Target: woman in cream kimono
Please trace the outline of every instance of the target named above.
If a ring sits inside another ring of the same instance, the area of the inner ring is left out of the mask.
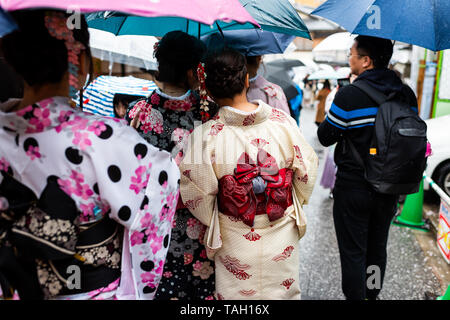
[[[205,64],[206,84],[209,94],[221,107],[217,115],[211,120],[196,128],[191,135],[186,155],[180,166],[181,174],[181,196],[184,204],[202,223],[208,226],[205,237],[208,258],[215,261],[216,283],[216,299],[300,299],[298,242],[306,230],[306,222],[302,207],[310,197],[316,177],[318,158],[291,117],[284,112],[271,107],[260,100],[247,102],[246,93],[249,83],[244,56],[231,49],[224,50],[208,57]]]

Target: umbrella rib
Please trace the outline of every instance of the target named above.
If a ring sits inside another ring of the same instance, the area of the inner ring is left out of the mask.
[[[225,37],[222,30],[217,21],[215,22],[217,27],[223,38],[225,38]]]

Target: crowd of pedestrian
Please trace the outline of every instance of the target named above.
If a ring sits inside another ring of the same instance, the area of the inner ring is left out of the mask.
[[[247,57],[230,47],[210,49],[199,39],[180,31],[168,32],[157,44],[154,53],[159,66],[154,76],[158,87],[147,97],[116,95],[114,99],[114,119],[90,114],[74,108],[73,95],[84,87],[92,72],[92,61],[87,24],[83,17],[80,29],[69,30],[66,23],[67,15],[61,11],[35,10],[10,12],[20,28],[2,38],[1,49],[5,59],[0,65],[16,77],[21,85],[0,93],[0,284],[4,297],[11,298],[15,291],[20,299],[185,299],[189,300],[238,299],[300,299],[299,242],[307,230],[303,206],[308,204],[317,177],[318,157],[303,135],[281,88],[257,74],[262,56]],[[319,140],[325,146],[335,146],[334,156],[329,150],[321,183],[331,189],[334,200],[333,215],[341,259],[342,289],[347,299],[376,299],[380,290],[366,287],[367,266],[378,265],[384,277],[389,226],[399,197],[378,192],[366,181],[364,170],[353,157],[347,144],[349,139],[364,160],[369,156],[377,102],[353,85],[340,85],[333,90],[327,80],[315,96],[311,82],[306,81],[303,91],[303,108],[318,101],[315,121]],[[398,93],[412,106],[418,106],[415,96],[388,67],[392,52],[392,41],[359,35],[351,49],[349,63],[356,82],[365,82],[387,95]],[[71,265],[80,269],[80,287],[71,287]]]

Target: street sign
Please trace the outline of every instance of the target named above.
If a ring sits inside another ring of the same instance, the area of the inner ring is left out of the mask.
[[[437,240],[438,247],[446,262],[450,264],[450,206],[441,199],[441,203],[439,215],[439,222]]]

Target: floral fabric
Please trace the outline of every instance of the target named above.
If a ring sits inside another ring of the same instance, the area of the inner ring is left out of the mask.
[[[15,179],[31,189],[37,196],[41,194],[49,177],[56,177],[59,186],[75,203],[80,213],[80,226],[91,224],[107,216],[124,226],[129,235],[120,246],[129,246],[136,297],[140,299],[153,299],[161,277],[170,238],[170,232],[178,197],[179,172],[175,163],[167,152],[162,152],[150,145],[123,121],[91,115],[71,108],[68,97],[54,97],[27,107],[17,112],[0,112],[0,149],[1,169],[8,172]],[[109,259],[102,264],[118,265],[119,248],[112,250]],[[98,248],[97,256],[103,254],[102,248]]]
[[[214,263],[207,258],[206,251],[203,241],[206,226],[193,216],[187,208],[178,207],[174,220],[169,249],[161,281],[155,298],[165,300],[171,299],[194,300],[213,299],[215,287]],[[171,97],[156,89],[148,99],[138,101],[130,105],[126,118],[129,123],[137,114],[137,107],[145,111],[140,114],[140,126],[138,131],[150,144],[170,152],[178,164],[182,160],[190,133],[201,123],[200,104],[200,97],[194,92],[189,91],[181,97]],[[210,114],[214,114],[217,110],[217,105],[210,103]]]
[[[307,204],[315,182],[318,163],[318,158],[312,148],[305,140],[294,120],[284,112],[257,100],[258,108],[250,113],[240,111],[230,107],[222,107],[217,115],[211,120],[194,130],[190,137],[186,154],[180,165],[181,177],[180,191],[183,202],[193,215],[208,227],[204,237],[208,257],[215,262],[216,288],[215,298],[228,300],[247,299],[267,300],[300,298],[298,241],[304,234],[302,205]],[[283,209],[280,216],[270,216],[270,210],[258,210],[257,202],[249,199],[258,195],[266,198],[263,202],[272,208],[268,197],[280,198],[285,196],[285,189],[292,190],[293,205]],[[226,202],[232,202],[236,205],[227,207],[228,215],[221,211],[220,198],[221,193],[236,195],[227,197]],[[231,187],[220,183],[221,179],[232,176],[235,183]],[[282,179],[280,172],[292,173],[292,179]],[[245,212],[239,212],[247,203],[252,203]],[[268,194],[262,189],[274,187]],[[273,181],[280,182],[276,188]]]
[[[290,116],[290,111],[287,99],[281,87],[275,84],[268,81],[262,76],[258,75],[254,80],[250,82],[250,86],[247,93],[247,97],[249,101],[257,100],[261,100],[270,106],[281,110],[285,112]]]

